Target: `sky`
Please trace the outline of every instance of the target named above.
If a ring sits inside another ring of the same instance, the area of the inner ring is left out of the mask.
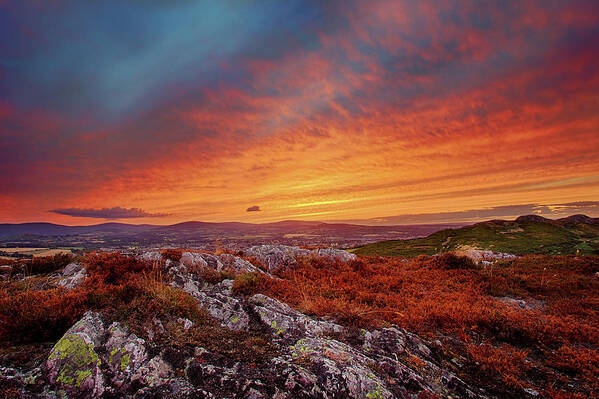
[[[388,224],[472,221],[530,213],[556,217],[579,212],[599,217],[599,2],[592,0],[479,1],[475,0],[213,1],[171,0],[0,0],[0,223],[43,221],[75,225],[113,221],[164,224],[189,220],[263,222],[293,219]]]

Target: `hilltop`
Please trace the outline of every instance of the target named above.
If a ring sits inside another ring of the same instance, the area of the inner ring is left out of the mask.
[[[474,249],[489,250],[514,254],[574,254],[599,255],[599,219],[589,217],[585,215],[575,215],[560,219],[554,220],[535,215],[520,216],[515,221],[494,220],[478,223],[456,229],[446,229],[433,233],[426,237],[422,238],[403,240],[388,240],[366,245],[352,250],[357,255],[404,256],[410,257],[423,254],[430,255],[442,252]]]
[[[390,399],[395,398],[581,398],[598,396],[599,326],[595,309],[599,294],[598,257],[532,256],[513,258],[493,268],[453,254],[413,259],[362,257],[337,249],[307,249],[263,244],[237,253],[211,253],[172,249],[125,255],[121,253],[90,253],[77,259],[63,254],[0,267],[0,323],[0,398],[275,398],[279,399],[318,398]]]

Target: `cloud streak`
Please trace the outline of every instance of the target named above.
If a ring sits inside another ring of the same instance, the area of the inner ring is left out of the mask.
[[[153,217],[162,217],[167,216],[166,214],[154,213],[150,213],[138,208],[130,208],[114,207],[112,208],[93,209],[91,208],[74,208],[56,209],[49,211],[57,214],[75,217],[92,218],[117,219],[144,218]]]
[[[368,225],[400,225],[423,224],[446,223],[466,223],[496,219],[514,219],[519,216],[532,214],[541,216],[552,219],[562,218],[575,214],[590,214],[595,216],[599,214],[599,201],[586,201],[584,202],[579,202],[556,204],[525,204],[501,206],[452,212],[447,212],[416,214],[409,214],[358,220],[347,220],[344,222]]]
[[[0,42],[0,219],[7,221],[44,220],[80,223],[76,216],[40,211],[46,209],[135,207],[157,210],[165,223],[189,219],[263,221],[297,218],[368,219],[382,215],[421,215],[525,204],[591,201],[599,196],[599,99],[599,70],[595,67],[599,44],[599,3],[586,1],[558,2],[531,1],[477,2],[398,1],[272,2],[205,4],[191,1],[165,2],[58,2],[41,13],[28,1],[0,4],[0,34],[11,39]],[[247,212],[247,203],[258,203],[269,212]]]

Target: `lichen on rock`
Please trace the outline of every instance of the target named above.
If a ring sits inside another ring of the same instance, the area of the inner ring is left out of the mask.
[[[95,313],[88,312],[84,317],[69,330],[56,344],[50,354],[46,363],[50,383],[55,384],[60,388],[71,394],[100,395],[104,390],[103,376],[100,367],[102,363],[96,351],[103,329],[103,323],[99,315]]]

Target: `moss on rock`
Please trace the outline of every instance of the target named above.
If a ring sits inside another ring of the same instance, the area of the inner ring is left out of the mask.
[[[49,360],[58,366],[55,370],[57,374],[55,382],[75,388],[79,388],[84,380],[92,375],[92,373],[101,362],[91,343],[86,342],[85,338],[78,334],[72,334],[64,337],[57,342],[50,355]]]

